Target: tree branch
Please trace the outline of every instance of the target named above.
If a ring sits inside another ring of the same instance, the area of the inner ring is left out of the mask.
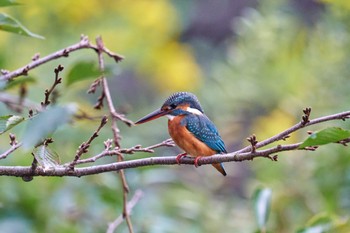
[[[143,196],[143,192],[140,190],[136,190],[135,194],[134,195],[131,200],[127,203],[127,208],[129,213],[131,213],[131,211],[134,207],[139,201],[142,197]],[[123,221],[123,215],[120,215],[120,216],[108,225],[108,229],[107,229],[106,233],[113,233],[116,229]]]
[[[102,89],[103,91],[102,96],[105,97],[107,102],[109,111],[112,119],[111,124],[112,124],[113,140],[115,147],[120,148],[120,131],[117,125],[117,120],[121,120],[129,126],[133,125],[133,122],[123,117],[122,118],[118,117],[121,114],[118,114],[114,107],[107,80],[104,76],[104,74],[101,78],[102,84]],[[123,217],[126,221],[130,233],[133,233],[133,228],[129,214],[127,206],[127,199],[129,188],[125,175],[124,170],[119,170],[119,174],[123,187]],[[103,73],[105,69],[103,56],[102,51],[106,52],[106,49],[104,45],[101,37],[97,37],[96,40],[97,49],[99,65],[100,71]],[[125,159],[121,153],[117,153],[117,162],[121,162]],[[100,101],[102,103],[103,99],[102,97]],[[111,53],[109,50],[107,53]]]
[[[139,152],[154,153],[154,149],[161,147],[174,147],[175,145],[172,139],[168,139],[162,142],[148,147],[142,148],[142,146],[141,145],[137,145],[130,148],[123,149],[117,148],[113,150],[110,150],[111,146],[110,143],[110,139],[105,142],[105,151],[102,152],[90,158],[84,159],[83,159],[76,161],[76,164],[92,163],[102,158],[107,156],[111,156],[121,154],[134,154],[135,152]],[[70,164],[71,163],[67,163],[63,165],[66,166]]]
[[[6,151],[4,153],[0,154],[0,160],[3,159],[7,158],[7,156],[8,156],[20,147],[22,146],[22,143],[18,143],[15,141],[11,139],[11,143],[10,142],[11,147],[12,148],[10,148]],[[10,137],[11,138],[11,134]]]
[[[127,169],[153,165],[177,165],[176,156],[172,156],[170,157],[153,157],[141,159],[137,159],[128,161],[117,162],[109,164],[92,166],[79,168],[75,168],[74,171],[68,171],[67,167],[61,166],[51,170],[45,170],[38,166],[33,172],[30,167],[16,166],[0,166],[0,176],[3,175],[20,177],[27,176],[73,176],[78,177],[114,171],[119,171],[123,169]],[[230,162],[232,161],[239,162],[247,160],[251,160],[258,157],[268,157],[272,154],[283,151],[296,150],[301,143],[293,144],[281,146],[277,146],[266,150],[258,150],[255,152],[234,153],[212,155],[214,156],[203,157],[199,160],[201,165],[223,162]],[[181,164],[194,165],[194,159],[186,157],[181,159]],[[110,155],[114,155],[120,152],[111,151],[106,153]]]
[[[297,124],[274,136],[265,140],[256,143],[255,146],[256,148],[260,148],[272,143],[276,141],[283,140],[287,137],[292,133],[302,128],[323,122],[334,120],[344,120],[348,118],[350,118],[350,111],[346,111],[344,112],[335,114],[322,117],[311,120],[308,120],[307,124],[303,120]],[[247,147],[237,151],[237,153],[246,152],[250,151],[251,150],[251,146],[247,146]]]
[[[50,100],[50,96],[53,94],[56,87],[56,86],[62,82],[62,78],[59,78],[59,73],[63,71],[64,67],[62,65],[58,65],[58,67],[54,69],[55,77],[55,78],[54,82],[50,88],[51,89],[46,89],[44,94],[45,96],[45,98],[43,102],[41,102],[41,107],[45,109],[51,102]]]
[[[3,70],[4,75],[0,76],[0,81],[4,81],[12,79],[18,77],[18,76],[27,75],[29,71],[43,64],[56,59],[63,57],[68,57],[70,53],[81,49],[92,49],[96,51],[98,51],[98,49],[96,45],[91,44],[87,36],[82,35],[80,40],[78,43],[74,44],[56,52],[42,58],[38,58],[33,60],[33,61],[22,67],[14,71],[10,72],[4,72]],[[117,62],[121,61],[123,58],[123,56],[117,54],[110,51],[106,48],[103,48],[102,52],[106,53],[107,55],[111,57]]]
[[[18,177],[35,176],[73,176],[78,177],[96,174],[113,171],[119,171],[123,169],[127,169],[153,165],[177,165],[176,156],[170,157],[154,157],[125,161],[120,161],[109,164],[76,168],[72,172],[65,166],[60,166],[50,170],[46,170],[39,166],[33,169],[29,166],[0,166],[0,176],[14,176]],[[284,131],[272,137],[257,143],[255,152],[251,152],[251,145],[231,153],[225,154],[220,154],[206,157],[202,157],[199,161],[201,165],[208,164],[233,161],[238,162],[249,160],[259,157],[263,157],[271,159],[271,155],[284,151],[298,150],[298,148],[301,142],[293,144],[281,145],[262,150],[257,149],[283,139],[289,134],[302,128],[321,123],[334,120],[344,120],[350,118],[350,111],[343,112],[318,118],[309,121],[307,124],[303,125],[299,123]],[[122,151],[127,153],[131,149],[125,149],[123,150],[106,150],[100,154],[89,159],[93,162],[92,158],[103,157],[109,155],[120,155]],[[181,164],[194,164],[194,158],[181,158]],[[168,145],[169,141],[167,140],[162,143]],[[151,148],[158,147],[160,146],[157,144]],[[78,164],[85,160],[78,160]]]
[[[100,123],[99,127],[97,129],[93,134],[88,140],[87,142],[84,142],[80,145],[78,150],[77,151],[74,160],[67,166],[72,170],[73,170],[78,161],[83,154],[88,152],[88,149],[93,140],[98,137],[98,134],[103,127],[107,122],[108,120],[107,116],[103,116]]]

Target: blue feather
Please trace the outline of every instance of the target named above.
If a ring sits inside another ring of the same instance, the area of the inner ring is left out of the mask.
[[[218,131],[215,126],[206,115],[187,114],[183,119],[181,123],[181,124],[186,126],[187,130],[188,130],[198,139],[203,142],[218,153],[227,153],[225,146],[225,145],[218,132]]]

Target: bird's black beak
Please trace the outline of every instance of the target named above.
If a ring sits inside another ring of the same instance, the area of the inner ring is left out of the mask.
[[[165,110],[159,109],[156,110],[149,114],[143,117],[136,122],[134,123],[136,124],[140,124],[156,119],[169,113],[170,112]]]

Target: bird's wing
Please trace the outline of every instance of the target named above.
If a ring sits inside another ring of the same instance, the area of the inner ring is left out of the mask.
[[[190,114],[183,118],[183,120],[182,124],[186,126],[187,130],[188,130],[198,139],[203,142],[211,148],[219,153],[227,153],[225,146],[225,145],[218,132],[218,131],[215,126],[210,120],[207,116],[203,115]]]

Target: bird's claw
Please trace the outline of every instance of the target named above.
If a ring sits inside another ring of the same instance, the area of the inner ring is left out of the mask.
[[[194,161],[195,168],[196,167],[200,166],[199,165],[198,163],[200,158],[202,158],[202,156],[197,156]]]
[[[181,153],[183,154],[179,154],[176,156],[176,160],[177,164],[181,165],[180,164],[180,159],[188,154],[186,153]]]

